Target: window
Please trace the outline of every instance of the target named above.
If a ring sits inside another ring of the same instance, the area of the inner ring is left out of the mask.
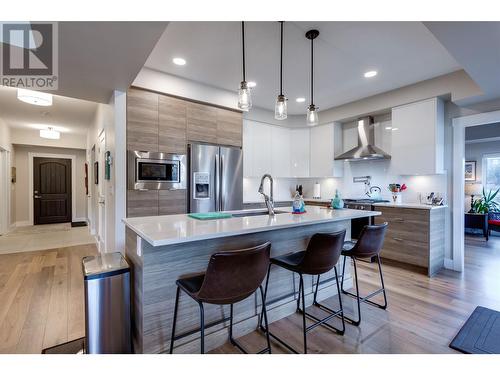
[[[486,191],[492,190],[496,190],[500,188],[500,154],[490,154],[488,155],[484,155],[483,160],[483,185]]]

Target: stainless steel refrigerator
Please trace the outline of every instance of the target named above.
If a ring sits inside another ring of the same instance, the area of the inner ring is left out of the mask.
[[[188,144],[188,161],[189,175],[188,179],[189,203],[188,211],[191,213],[198,212],[208,212],[238,210],[243,209],[243,161],[241,148],[237,147],[231,147],[194,143]]]

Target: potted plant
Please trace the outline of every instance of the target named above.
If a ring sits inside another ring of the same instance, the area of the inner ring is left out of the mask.
[[[388,187],[389,191],[391,191],[392,195],[393,202],[394,204],[398,203],[398,204],[402,203],[402,201],[401,192],[406,190],[407,186],[404,184],[391,183]]]
[[[488,214],[489,212],[500,211],[500,207],[499,203],[495,201],[495,199],[500,190],[500,188],[495,191],[490,190],[487,194],[483,186],[482,194],[481,198],[475,200],[473,204],[474,212],[484,214]]]

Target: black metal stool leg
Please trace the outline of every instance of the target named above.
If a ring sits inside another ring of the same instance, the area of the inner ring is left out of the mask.
[[[177,288],[174,309],[173,323],[172,327],[171,340],[169,353],[172,354],[173,352],[174,343],[175,337],[176,324],[178,309],[178,305],[180,293],[180,287],[178,286]]]
[[[267,315],[267,311],[266,306],[265,297],[262,286],[259,286],[260,289],[262,301],[262,309],[264,320],[266,331],[265,330],[267,345],[267,349],[269,354],[271,354],[271,346],[270,339],[268,322]]]
[[[297,306],[296,311],[299,312],[300,312],[300,304],[301,298],[302,284],[303,282],[301,274],[300,276],[299,283],[299,287],[297,299]]]
[[[304,354],[307,354],[307,333],[306,329],[307,329],[306,323],[305,302],[305,290],[303,278],[302,274],[300,274],[300,284],[299,289],[301,289],[302,306],[303,314],[302,313],[303,319],[303,330],[304,350]]]
[[[345,330],[345,321],[344,317],[342,301],[341,290],[339,284],[338,277],[338,273],[336,267],[334,267],[335,275],[336,279],[336,283],[338,295],[339,303],[339,310],[341,315],[342,327],[341,333],[344,334]],[[319,276],[318,278],[318,284],[319,282]]]
[[[383,308],[381,309],[386,309],[388,304],[387,302],[387,298],[385,288],[383,277],[383,273],[382,273],[380,257],[377,254],[377,259],[379,268],[379,272],[381,281],[382,288],[384,300],[384,305],[380,305],[379,307]]]
[[[204,316],[204,310],[203,303],[199,302],[200,312],[200,334],[201,344],[200,342],[201,350],[200,348],[201,354],[204,354],[204,331],[205,327]]]
[[[263,297],[263,301],[265,301],[267,297],[268,284],[269,282],[271,265],[273,265],[270,263],[268,267],[268,272],[267,272],[265,288]],[[263,331],[262,321],[263,313],[261,310],[261,313],[259,315],[259,326]],[[259,287],[262,289],[262,286]],[[264,305],[263,306],[264,308]],[[267,331],[267,328],[266,329]]]
[[[348,257],[344,256],[343,263],[342,271],[341,288],[342,293],[346,293],[346,292],[343,287],[344,285],[345,270],[346,260],[346,258]]]
[[[317,303],[317,297],[318,289],[319,285],[320,275],[318,275],[315,289],[313,300],[313,304],[316,305]]]

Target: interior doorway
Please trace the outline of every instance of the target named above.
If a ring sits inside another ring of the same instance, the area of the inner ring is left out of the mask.
[[[95,176],[94,177],[97,184],[98,204],[98,247],[100,252],[105,252],[106,236],[105,199],[105,132],[103,131],[99,137],[99,141],[97,149],[97,163],[94,169]]]
[[[8,232],[10,228],[10,184],[9,171],[10,167],[9,156],[10,158],[9,152],[0,148],[0,202],[3,202],[2,207],[0,211],[0,236]]]
[[[33,208],[34,214],[33,221],[34,225],[45,224],[65,223],[72,221],[72,202],[71,159],[57,158],[33,157]]]

